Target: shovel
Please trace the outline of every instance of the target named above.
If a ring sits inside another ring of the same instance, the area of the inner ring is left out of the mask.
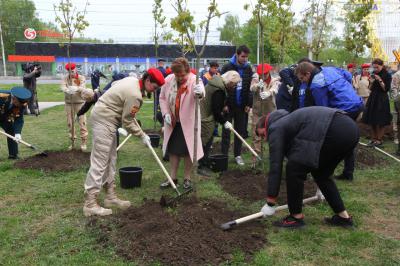
[[[154,149],[149,141],[146,141],[146,144],[148,148],[149,148],[155,159],[167,178],[169,182],[178,195],[172,199],[168,199],[164,196],[162,196],[160,200],[160,204],[164,207],[173,206],[175,202],[176,202],[180,199],[185,195],[193,191],[193,187],[187,190],[182,193],[180,192],[173,181],[168,172],[154,150]],[[136,119],[134,120],[138,127],[140,127]],[[128,136],[124,141],[129,137],[130,136]]]
[[[36,147],[31,144],[28,143],[22,140],[18,140],[13,136],[9,134],[5,133],[7,132],[0,131],[0,133],[6,136],[14,141],[18,143],[21,143],[30,148],[33,150],[40,152],[39,154],[40,156],[44,156],[46,157],[49,155],[43,151],[42,151]]]
[[[224,230],[229,230],[236,226],[249,221],[256,219],[261,218],[264,216],[263,212],[259,212],[231,221],[221,225],[221,229]],[[312,197],[307,198],[303,200],[303,204],[316,201],[317,200],[321,200],[321,201],[325,199],[320,190],[318,188],[316,194],[316,195]],[[288,204],[276,207],[276,211],[284,210],[288,208]]]
[[[238,132],[231,127],[232,128],[229,128],[242,142],[250,151],[257,159],[261,161],[261,158],[251,147],[242,137]]]

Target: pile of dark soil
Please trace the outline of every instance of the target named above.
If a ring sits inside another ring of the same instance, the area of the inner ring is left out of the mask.
[[[89,222],[89,226],[100,231],[99,243],[103,246],[110,246],[116,249],[117,254],[131,261],[135,261],[142,265],[147,265],[152,263],[159,262],[163,265],[217,265],[221,263],[231,261],[234,253],[240,250],[245,254],[247,260],[250,260],[252,254],[263,248],[266,242],[264,224],[257,222],[250,222],[231,231],[224,231],[219,228],[221,224],[240,217],[241,214],[227,209],[226,205],[220,202],[211,201],[207,202],[200,202],[191,197],[181,202],[175,210],[163,208],[157,202],[147,201],[143,206],[129,209],[107,218],[93,218]]]
[[[373,148],[358,145],[356,155],[356,167],[362,169],[366,168],[370,168],[380,166],[384,166],[388,164],[388,162],[380,155],[378,151],[377,151]]]
[[[90,152],[82,152],[78,150],[73,150],[71,151],[47,151],[48,156],[37,155],[18,161],[13,165],[17,168],[24,169],[36,169],[41,170],[46,172],[71,171],[78,169],[84,166],[88,166],[90,162]]]
[[[259,173],[255,173],[250,170],[233,170],[222,173],[224,174],[219,178],[219,181],[224,190],[230,194],[238,198],[249,201],[256,201],[261,200],[266,198],[267,192],[267,177],[263,174]],[[317,188],[316,184],[311,180],[307,179],[304,186],[304,197],[310,197],[315,195]],[[278,204],[286,204],[286,185],[285,180],[282,180],[279,197],[278,200]]]

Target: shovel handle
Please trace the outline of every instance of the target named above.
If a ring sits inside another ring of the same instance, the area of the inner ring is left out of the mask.
[[[379,148],[374,146],[374,150],[375,149],[380,152],[388,156],[389,157],[390,157],[398,162],[400,162],[400,159],[399,159],[392,155]],[[367,144],[360,142],[358,143],[363,146],[367,146]]]
[[[245,145],[256,158],[257,156],[257,159],[261,160],[260,156],[255,152],[252,148],[242,137],[235,129],[231,128],[229,129],[241,140],[244,145],[245,143]]]
[[[117,148],[116,150],[119,151],[120,148],[129,140],[132,135],[133,134],[129,134],[120,144]]]
[[[13,136],[5,132],[1,131],[0,132],[0,133],[6,136],[14,141],[18,143],[21,143],[30,148],[36,150],[36,148],[32,145],[22,140],[18,140]]]

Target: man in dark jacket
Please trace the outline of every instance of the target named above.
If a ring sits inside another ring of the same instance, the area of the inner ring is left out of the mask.
[[[41,75],[42,71],[40,64],[36,63],[28,63],[22,66],[22,68],[25,72],[23,76],[23,81],[24,87],[28,89],[31,92],[32,96],[29,100],[28,103],[28,108],[31,115],[35,115],[38,116],[39,114],[39,110],[37,94],[36,86],[37,82],[37,77],[38,79]]]
[[[233,70],[238,72],[242,80],[238,84],[235,90],[229,91],[228,96],[227,103],[224,109],[228,121],[233,121],[235,130],[243,137],[246,135],[247,129],[248,112],[250,111],[251,105],[250,96],[251,98],[250,87],[253,74],[250,64],[248,62],[248,58],[250,51],[248,47],[244,45],[238,47],[236,53],[226,65],[222,66],[221,75],[228,71]],[[223,128],[222,134],[221,149],[222,153],[228,154],[230,143],[230,130],[227,128]],[[242,144],[239,138],[235,136],[234,141],[234,154],[237,165],[245,165],[241,156],[241,150]]]
[[[346,227],[353,226],[352,218],[347,213],[335,183],[331,177],[339,162],[355,148],[359,139],[359,132],[356,123],[341,110],[316,106],[299,109],[289,114],[286,110],[278,110],[261,118],[257,125],[257,133],[269,141],[270,169],[268,180],[268,189],[267,202],[261,210],[266,216],[274,214],[274,206],[278,197],[282,175],[282,169],[284,157],[288,159],[286,170],[287,199],[290,214],[282,220],[273,224],[277,226],[286,228],[290,227],[294,228],[304,226],[302,210],[302,204],[304,184],[308,173],[311,173],[320,190],[335,214],[332,218],[324,219],[328,224]]]
[[[97,69],[93,71],[91,75],[91,85],[93,90],[100,89],[100,78],[102,77],[106,79],[108,78],[99,70]]]
[[[351,76],[349,72],[333,67],[319,67],[307,62],[303,62],[298,65],[296,69],[296,74],[301,82],[299,91],[300,91],[298,100],[300,108],[313,105],[320,106],[324,106],[338,109],[343,111],[355,121],[363,109],[363,102],[361,97],[357,95],[351,83]],[[345,163],[343,173],[337,177],[338,179],[353,180],[353,176],[355,160],[355,152],[354,152],[345,158]]]
[[[292,94],[293,90],[297,90],[300,84],[300,83],[295,74],[295,71],[296,65],[292,65],[292,66],[282,69],[279,73],[279,75],[281,79],[281,84],[279,88],[278,92],[276,96],[276,103],[277,109],[284,109],[290,112],[291,111],[292,101]]]

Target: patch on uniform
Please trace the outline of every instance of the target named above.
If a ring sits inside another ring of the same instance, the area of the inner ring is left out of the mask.
[[[134,117],[135,117],[137,112],[139,112],[140,108],[141,107],[133,106],[131,109],[130,114]]]

